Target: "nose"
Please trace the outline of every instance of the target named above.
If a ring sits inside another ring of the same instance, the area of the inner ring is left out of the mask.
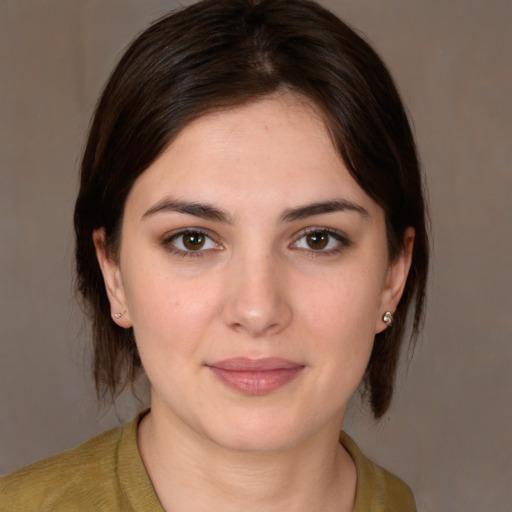
[[[286,329],[292,320],[292,308],[288,296],[289,281],[282,269],[278,268],[278,263],[268,255],[249,257],[239,257],[229,270],[229,283],[228,292],[223,310],[223,319],[226,325],[238,332],[243,332],[252,337],[260,337],[274,335]]]

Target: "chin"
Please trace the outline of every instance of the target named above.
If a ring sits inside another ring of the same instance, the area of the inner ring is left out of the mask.
[[[269,453],[286,451],[294,446],[296,440],[285,434],[280,434],[257,431],[232,431],[224,433],[214,433],[211,438],[219,446],[227,450],[237,452]]]
[[[254,410],[245,414],[226,416],[222,418],[217,418],[203,430],[207,437],[211,439],[215,444],[231,451],[248,452],[281,452],[291,448],[309,436],[314,429],[310,426],[298,423],[290,418],[284,418],[276,412],[258,413]]]

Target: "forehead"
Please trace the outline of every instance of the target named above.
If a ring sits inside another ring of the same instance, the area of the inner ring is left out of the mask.
[[[258,208],[278,205],[282,208],[293,207],[299,204],[332,199],[341,195],[346,200],[362,203],[366,208],[372,201],[351,176],[333,144],[321,112],[304,98],[289,94],[280,94],[249,103],[242,106],[205,115],[188,124],[162,154],[137,180],[127,200],[138,209],[159,201],[166,195],[179,199],[202,201],[214,204],[222,201],[224,208],[249,210],[252,203]]]

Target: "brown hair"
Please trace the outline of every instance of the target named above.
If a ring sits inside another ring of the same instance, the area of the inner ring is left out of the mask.
[[[412,339],[417,335],[422,318],[428,263],[428,246],[422,183],[414,141],[405,111],[389,73],[377,55],[363,39],[330,12],[311,0],[205,0],[160,19],[139,36],[126,51],[107,83],[96,109],[82,162],[80,188],[75,210],[77,287],[82,294],[93,322],[94,374],[99,397],[113,396],[135,378],[141,367],[132,329],[122,329],[111,320],[109,303],[92,241],[93,229],[105,228],[107,246],[115,254],[127,195],[135,181],[172,141],[187,123],[212,110],[237,106],[284,89],[306,97],[323,112],[334,143],[350,172],[364,190],[383,208],[386,218],[389,252],[392,259],[402,252],[405,228],[412,225],[416,232],[411,269],[402,298],[397,308],[395,326],[376,335],[373,351],[364,379],[374,416],[381,417],[390,405],[399,352],[409,308],[414,303]]]

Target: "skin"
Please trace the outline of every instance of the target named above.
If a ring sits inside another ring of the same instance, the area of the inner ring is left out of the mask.
[[[375,333],[387,328],[381,315],[396,308],[408,274],[414,234],[411,227],[406,234],[404,252],[393,262],[388,259],[384,212],[356,183],[334,149],[320,114],[305,100],[288,94],[272,96],[234,109],[204,116],[185,127],[174,142],[135,182],[125,206],[119,254],[114,257],[105,249],[103,230],[97,230],[93,236],[111,304],[113,320],[123,327],[133,326],[142,362],[151,384],[151,412],[139,425],[139,449],[160,501],[166,510],[294,510],[353,510],[356,482],[354,463],[337,441],[347,402],[361,380],[370,357]],[[274,391],[254,395],[228,387],[208,366],[232,357],[260,358],[279,357],[302,365],[296,377]],[[172,200],[214,206],[225,218],[203,218],[204,210],[174,211]],[[329,212],[307,211],[295,219],[289,211],[331,200],[351,207]],[[191,245],[202,233],[204,244]],[[126,312],[116,320],[116,312]]]

